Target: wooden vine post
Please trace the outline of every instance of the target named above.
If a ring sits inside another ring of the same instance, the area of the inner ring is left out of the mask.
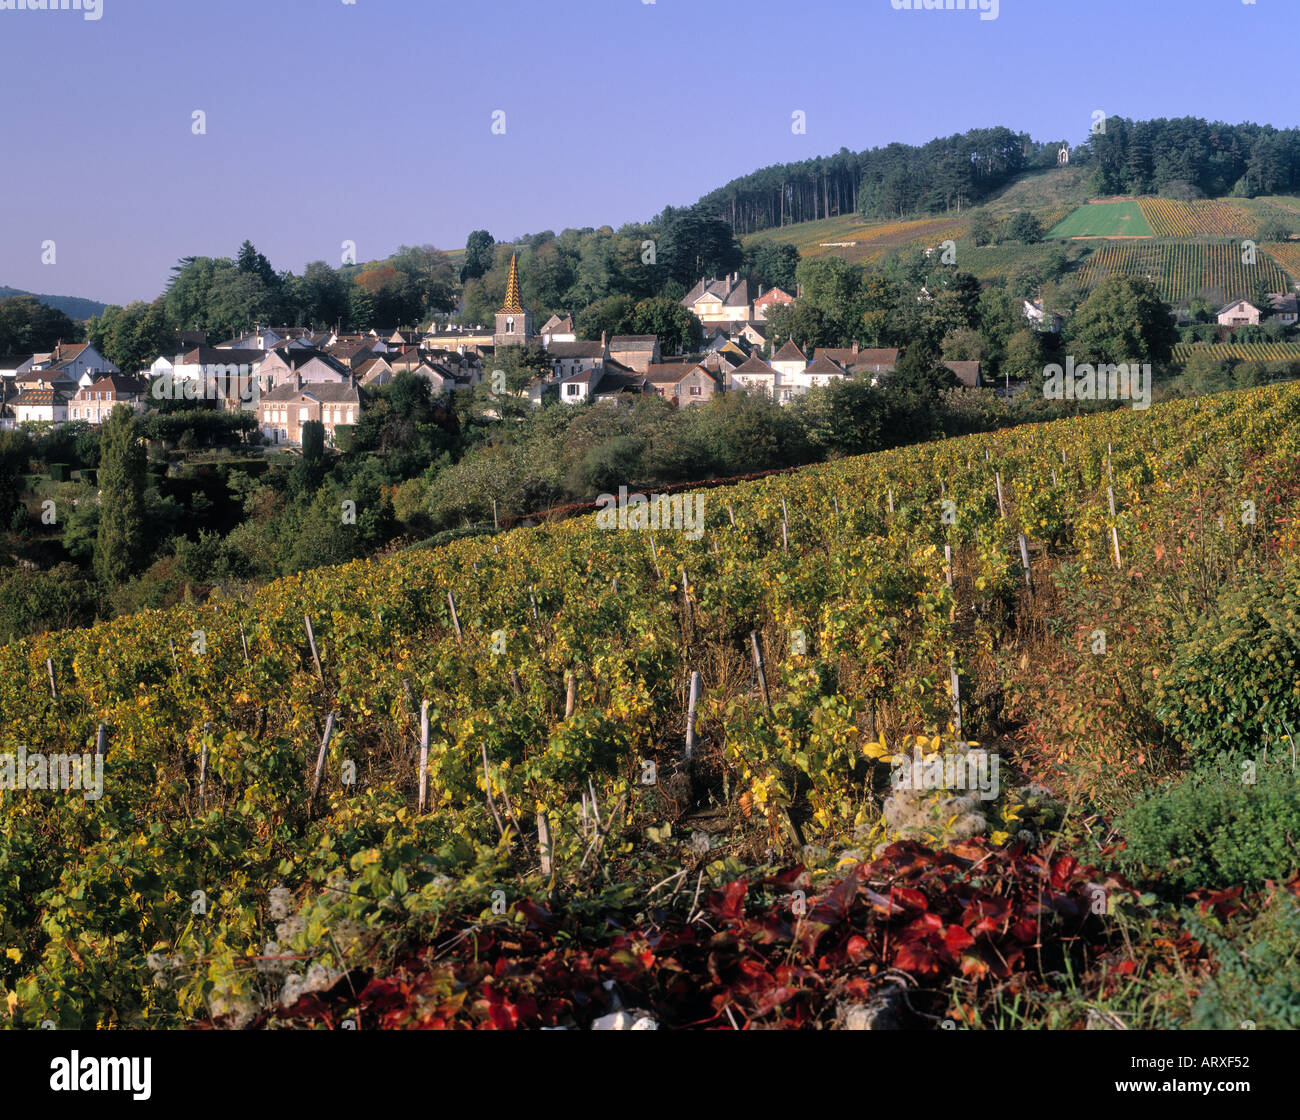
[[[538,809],[536,817],[537,832],[542,874],[549,877],[553,872],[553,847],[550,822],[544,809]]]
[[[335,713],[331,712],[328,716],[317,759],[309,795],[307,811],[308,819],[312,818],[315,801],[322,781],[330,742],[333,734],[335,721]]]
[[[428,769],[429,735],[428,701],[424,700],[421,704],[420,721],[420,743],[419,754],[417,814],[423,814],[427,809],[427,785]]]
[[[756,677],[764,706],[769,709],[771,707],[764,667],[760,638],[758,633],[755,629],[750,635]]]
[[[700,696],[702,684],[702,674],[696,670],[691,673],[686,726],[685,757],[688,762],[693,756],[696,743],[695,721],[697,704]]]
[[[449,589],[447,596],[452,624],[458,645],[463,644],[463,639],[462,632],[458,617],[453,593]]]
[[[316,673],[321,683],[324,683],[323,671],[314,635],[312,623],[309,615],[305,614],[304,617],[305,627],[310,649]]]
[[[205,723],[199,770],[198,793],[200,807],[204,806],[205,796],[206,773],[209,751],[208,739],[211,723]]]

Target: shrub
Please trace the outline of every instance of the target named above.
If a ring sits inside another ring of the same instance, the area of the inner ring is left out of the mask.
[[[1187,930],[1212,952],[1220,968],[1205,981],[1193,1009],[1194,1025],[1199,1029],[1234,1030],[1249,1022],[1256,1029],[1300,1029],[1300,898],[1285,891],[1273,891],[1262,911],[1231,936],[1217,913],[1185,913]]]
[[[35,633],[89,625],[96,619],[96,590],[72,564],[61,564],[47,572],[37,572],[24,569],[17,569],[0,581],[0,643]]]
[[[1244,586],[1222,593],[1211,616],[1198,621],[1178,642],[1171,671],[1161,676],[1155,690],[1156,715],[1167,731],[1181,743],[1195,766],[1254,757],[1261,743],[1278,738],[1287,728],[1300,732],[1300,588],[1274,576],[1255,576]]]
[[[1129,844],[1120,861],[1135,874],[1161,882],[1178,893],[1195,888],[1262,884],[1265,879],[1283,879],[1300,867],[1300,776],[1292,771],[1290,757],[1258,768],[1254,785],[1243,783],[1241,770],[1188,775],[1166,789],[1152,791],[1117,821],[1117,828]]]

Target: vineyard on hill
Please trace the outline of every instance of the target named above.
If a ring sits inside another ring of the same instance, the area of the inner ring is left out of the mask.
[[[1257,219],[1240,208],[1218,200],[1183,201],[1161,198],[1145,198],[1138,201],[1141,211],[1156,237],[1173,239],[1195,237],[1230,237],[1249,238],[1255,236],[1259,223]]]
[[[748,236],[743,240],[746,247],[769,241],[794,244],[802,257],[839,256],[856,263],[881,260],[888,253],[907,247],[930,247],[946,239],[956,239],[966,234],[966,219],[946,218],[867,223],[857,213],[766,230]]]
[[[1080,418],[859,457],[704,493],[702,532],[601,528],[591,516],[303,574],[209,606],[185,605],[0,647],[0,734],[7,749],[105,753],[103,798],[35,789],[0,791],[0,1024],[73,1028],[267,1024],[454,1027],[586,1026],[624,1001],[668,1027],[824,1027],[883,998],[911,1026],[1090,1026],[1096,1008],[1130,1026],[1281,1024],[1300,1014],[1287,963],[1259,972],[1294,920],[1287,890],[1262,894],[1265,879],[1294,882],[1294,851],[1258,837],[1294,828],[1295,776],[1277,763],[1284,724],[1300,727],[1298,604],[1286,599],[1300,571],[1300,388],[1285,386]],[[1142,792],[1198,767],[1210,782],[1272,744],[1257,796],[1234,786],[1238,848],[1165,854],[1166,821],[1150,817]],[[1002,761],[1001,784],[988,799],[890,791],[890,763],[918,749],[953,763]],[[1216,640],[1215,669],[1244,665],[1223,694],[1207,690],[1196,621],[1239,617],[1226,595],[1253,591],[1277,600],[1269,642]],[[1217,727],[1228,770],[1203,743],[1205,726]],[[1258,947],[1243,965],[1232,938]],[[690,722],[692,674],[703,682]]]
[[[1147,276],[1157,283],[1164,299],[1175,304],[1184,304],[1195,298],[1203,297],[1220,304],[1249,295],[1261,278],[1272,291],[1291,291],[1292,284],[1285,270],[1266,252],[1259,250],[1254,264],[1243,264],[1243,252],[1239,242],[1150,242],[1107,244],[1096,248],[1080,268],[1082,281],[1091,289],[1111,275]]]
[[[1246,343],[1181,343],[1175,345],[1173,356],[1175,363],[1183,364],[1195,353],[1207,353],[1220,358],[1229,358],[1252,362],[1300,362],[1300,342]]]

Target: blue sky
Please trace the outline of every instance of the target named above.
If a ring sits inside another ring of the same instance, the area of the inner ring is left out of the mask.
[[[996,20],[970,12],[896,11],[889,0],[477,0],[102,0],[102,13],[0,10],[0,99],[0,285],[119,302],[157,296],[180,255],[231,255],[247,236],[282,270],[319,258],[338,264],[343,240],[355,240],[359,260],[382,257],[404,242],[459,248],[472,228],[488,228],[499,240],[537,231],[648,219],[666,204],[688,204],[731,178],[770,163],[1002,124],[1043,139],[1083,140],[1094,109],[1139,118],[1189,115],[1294,127],[1300,113],[1288,91],[1296,61],[1297,0],[1000,0]],[[42,242],[55,241],[56,264],[42,264]],[[806,134],[790,130],[794,110],[806,112]],[[206,112],[206,135],[192,132],[193,111]],[[505,135],[491,131],[496,110],[505,111]]]

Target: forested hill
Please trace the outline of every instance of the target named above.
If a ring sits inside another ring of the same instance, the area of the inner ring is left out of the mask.
[[[844,148],[832,156],[766,167],[734,180],[701,198],[698,205],[729,221],[738,235],[858,211],[866,218],[886,219],[954,211],[981,203],[1023,172],[1055,166],[1062,141],[1040,142],[1003,126],[938,138],[919,146],[897,143],[856,153]],[[1095,124],[1105,130],[1090,134],[1086,143],[1071,151],[1071,162],[1089,165],[1097,195],[1170,192],[1195,197],[1289,193],[1300,188],[1300,130],[1248,124],[1230,125],[1191,117],[1137,122],[1113,116]]]
[[[85,320],[102,314],[106,305],[99,302],[79,297],[37,294],[0,285],[0,300],[21,296],[30,295],[43,305],[63,312],[74,320]]]

